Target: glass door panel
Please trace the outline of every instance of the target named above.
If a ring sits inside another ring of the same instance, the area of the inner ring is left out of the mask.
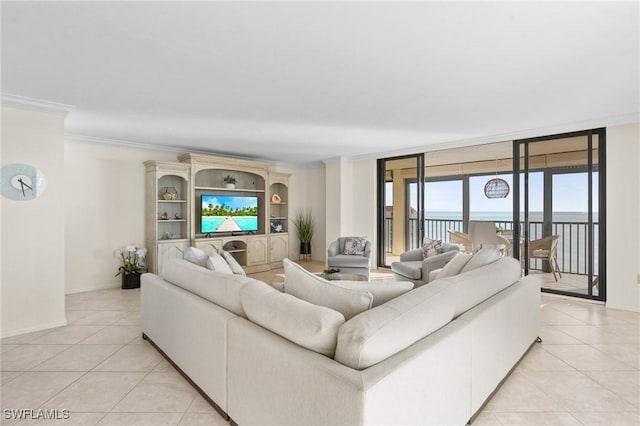
[[[599,186],[603,185],[598,166],[600,154],[598,147],[599,140],[605,132],[601,129],[516,142],[520,158],[519,217],[522,227],[520,231],[523,247],[521,251],[523,268],[526,274],[540,274],[543,291],[561,294],[604,300],[603,284],[599,278],[603,256],[598,243],[604,230],[600,225],[598,218],[600,214]],[[540,185],[543,189],[542,210],[538,196]]]
[[[400,254],[410,249],[418,241],[422,241],[424,214],[422,208],[423,188],[415,183],[423,180],[423,174],[424,154],[413,155],[383,159],[378,160],[378,267],[389,267],[392,262],[398,260]]]

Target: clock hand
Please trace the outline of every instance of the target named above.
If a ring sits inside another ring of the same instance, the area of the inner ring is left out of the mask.
[[[22,189],[23,196],[27,197],[26,196],[25,191],[25,187],[29,188],[29,189],[33,190],[32,187],[25,183],[22,179],[23,178],[19,178],[18,181],[19,182],[20,182]]]

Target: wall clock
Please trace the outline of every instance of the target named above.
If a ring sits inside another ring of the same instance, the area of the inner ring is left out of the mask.
[[[43,194],[46,188],[46,180],[43,174],[35,166],[26,164],[9,164],[1,167],[1,183],[0,181],[2,195],[7,198],[14,200],[22,201],[35,199]]]

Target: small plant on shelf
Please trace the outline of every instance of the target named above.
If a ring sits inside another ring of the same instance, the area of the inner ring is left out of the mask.
[[[227,187],[230,188],[234,188],[236,183],[236,179],[235,177],[231,175],[227,175],[223,180]]]

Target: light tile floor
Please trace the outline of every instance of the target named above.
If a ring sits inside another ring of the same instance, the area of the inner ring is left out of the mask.
[[[129,425],[222,425],[228,424],[154,348],[140,337],[139,290],[108,289],[66,296],[68,326],[2,339],[1,368],[2,424]],[[536,344],[489,402],[473,425],[640,425],[640,331],[639,314],[608,309],[601,305],[543,295],[541,336],[544,343]],[[69,409],[70,419],[50,422],[5,419],[4,409]]]

